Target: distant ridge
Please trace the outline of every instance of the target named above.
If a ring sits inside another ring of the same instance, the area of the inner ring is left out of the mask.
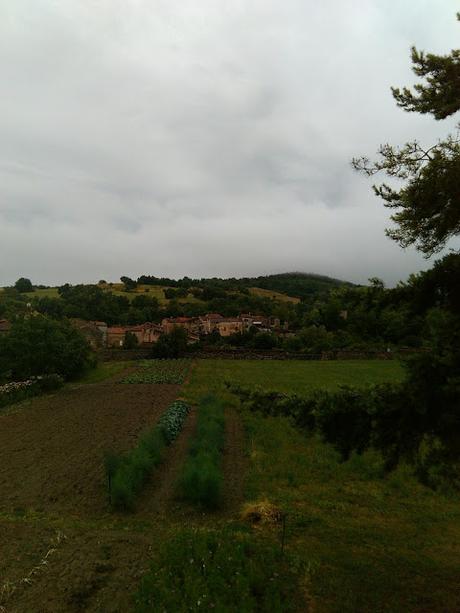
[[[250,278],[246,278],[239,280],[248,286],[254,286],[269,290],[280,292],[294,297],[303,298],[311,297],[312,295],[325,293],[334,288],[345,286],[353,287],[352,283],[326,276],[314,273],[296,272],[281,273]]]
[[[343,286],[353,287],[352,283],[314,273],[296,272],[287,272],[254,277],[232,278],[220,278],[216,277],[210,278],[193,279],[186,277],[179,279],[174,279],[144,275],[138,278],[138,283],[152,285],[175,287],[219,287],[228,291],[235,290],[248,289],[253,287],[285,294],[297,298],[310,298],[315,295],[326,293],[332,289]]]

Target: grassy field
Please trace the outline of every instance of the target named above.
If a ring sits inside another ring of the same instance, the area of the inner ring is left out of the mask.
[[[47,610],[65,611],[192,611],[209,610],[217,598],[214,610],[271,613],[293,611],[305,613],[455,613],[460,610],[460,499],[452,492],[434,492],[418,484],[406,466],[385,477],[380,456],[370,451],[341,464],[335,451],[316,437],[297,431],[286,418],[266,418],[242,410],[236,397],[228,393],[225,382],[302,394],[320,386],[331,389],[342,383],[362,385],[402,379],[404,370],[396,361],[354,361],[332,362],[197,360],[186,385],[144,384],[122,385],[112,380],[128,367],[143,369],[140,362],[103,363],[76,384],[18,407],[1,423],[0,482],[4,485],[0,502],[0,608],[21,611]],[[193,407],[182,430],[138,499],[131,515],[110,512],[103,470],[104,451],[130,451],[178,396],[194,403],[211,392],[224,401],[226,430],[223,457],[223,507],[211,512],[196,508],[177,498],[177,484],[190,452],[200,409]],[[281,522],[253,526],[242,515],[243,506],[261,502],[285,513],[284,550],[280,546],[283,531]],[[53,547],[43,571],[34,575],[31,585],[20,583],[47,553]],[[64,534],[56,547],[52,539]]]
[[[238,361],[226,360],[203,360],[194,370],[188,392],[194,401],[208,392],[222,392],[226,381],[246,386],[255,386],[268,390],[302,394],[316,388],[332,389],[342,385],[364,385],[401,380],[405,374],[399,362],[390,360],[386,361],[368,360],[328,361],[272,361],[242,360]]]
[[[294,429],[285,418],[266,418],[242,413],[245,426],[248,467],[245,480],[246,501],[268,501],[286,512],[286,538],[289,553],[300,560],[307,571],[306,583],[314,610],[320,612],[407,612],[411,611],[452,612],[460,610],[459,562],[460,558],[460,502],[457,494],[434,492],[418,483],[405,466],[385,477],[380,455],[370,452],[341,463],[337,454],[331,447]],[[217,391],[231,404],[236,402],[224,389],[224,381],[229,380],[243,384],[290,392],[303,393],[314,387],[334,388],[341,383],[366,384],[402,379],[403,371],[398,363],[377,361],[317,362],[256,362],[204,361],[198,363],[186,391],[187,398],[194,400],[207,391]]]
[[[117,361],[115,362],[99,362],[96,368],[85,373],[78,381],[78,383],[85,384],[89,384],[98,383],[116,376],[121,373],[129,367],[134,365],[134,362],[126,361]]]
[[[57,287],[49,287],[51,288],[37,289],[32,292],[25,293],[24,295],[30,298],[42,298],[46,297],[51,298],[59,298],[58,289]]]
[[[249,288],[251,294],[262,297],[273,299],[280,302],[289,302],[295,304],[300,303],[300,298],[289,296],[285,294],[271,290],[255,287]]]

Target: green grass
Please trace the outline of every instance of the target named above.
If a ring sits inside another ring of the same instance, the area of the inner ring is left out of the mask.
[[[220,613],[246,613],[263,612],[278,613],[303,610],[294,596],[298,591],[297,569],[287,557],[281,555],[279,545],[267,541],[237,526],[218,531],[211,529],[182,529],[163,544],[155,554],[151,570],[143,579],[136,601],[136,613],[149,613],[153,611],[180,613],[215,610]]]
[[[222,464],[222,454],[224,446],[225,427],[223,403],[213,396],[208,396],[202,399],[198,407],[198,414],[196,430],[190,444],[189,452],[178,481],[178,495],[184,500],[208,509],[217,508],[221,503],[223,481]]]
[[[30,298],[42,298],[46,297],[53,298],[59,298],[58,289],[57,287],[53,287],[49,288],[41,289],[36,289],[36,290],[32,292],[24,293],[24,295]]]
[[[123,378],[121,383],[132,384],[140,383],[157,384],[182,384],[188,374],[191,364],[191,359],[163,359],[161,360],[145,360],[141,362],[139,369]]]
[[[335,389],[340,385],[367,385],[402,380],[405,372],[398,361],[360,360],[332,361],[273,361],[241,360],[237,361],[227,360],[203,360],[198,362],[192,374],[190,384],[187,388],[187,393],[191,401],[196,401],[208,392],[223,392],[225,380],[244,386],[255,386],[268,390],[303,394],[314,389]]]
[[[369,452],[362,456],[353,456],[347,463],[340,463],[337,453],[314,437],[307,438],[293,428],[286,418],[265,418],[245,415],[251,466],[247,477],[247,497],[252,500],[267,499],[283,508],[287,515],[287,547],[317,569],[310,581],[313,598],[319,611],[337,612],[374,611],[402,612],[417,611],[443,612],[460,610],[460,591],[458,580],[460,553],[460,506],[458,497],[443,496],[419,484],[404,467],[384,479],[382,461],[378,454]]]
[[[460,610],[459,562],[460,558],[460,502],[458,494],[435,492],[419,484],[405,465],[385,477],[381,455],[370,451],[361,456],[354,455],[344,464],[332,447],[323,443],[315,436],[308,436],[294,428],[288,419],[281,417],[264,418],[256,414],[243,413],[247,439],[248,467],[245,484],[245,496],[248,501],[268,500],[287,512],[287,551],[308,568],[308,591],[316,611],[332,613],[379,612],[452,612]],[[185,393],[189,399],[197,398],[206,391],[213,391],[236,407],[238,400],[225,389],[224,381],[229,380],[242,385],[302,394],[313,388],[333,389],[342,383],[362,385],[402,379],[403,371],[398,362],[382,361],[305,362],[236,362],[215,360],[198,362]]]
[[[115,362],[101,362],[97,364],[96,368],[93,369],[84,374],[77,382],[79,383],[88,384],[98,383],[116,376],[121,373],[129,367],[134,365],[136,362],[128,361],[119,361]]]

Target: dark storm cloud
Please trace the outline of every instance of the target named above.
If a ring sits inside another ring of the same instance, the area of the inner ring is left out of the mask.
[[[410,44],[442,53],[457,45],[458,29],[449,0],[412,0],[402,3],[380,0],[358,2],[287,0],[282,3],[273,0],[133,1],[15,0],[0,7],[0,106],[0,286],[26,274],[37,282],[86,281],[145,273],[178,276],[259,274],[287,270],[313,271],[358,281],[377,274],[391,283],[428,264],[412,250],[403,251],[383,235],[389,215],[371,193],[369,182],[353,173],[348,162],[353,155],[374,153],[381,141],[401,142],[414,136],[431,143],[454,125],[402,113],[394,104],[388,87],[413,82],[409,59]]]

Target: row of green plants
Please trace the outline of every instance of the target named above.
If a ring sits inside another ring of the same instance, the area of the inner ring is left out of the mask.
[[[185,381],[191,365],[191,359],[163,359],[161,360],[147,360],[143,362],[140,369],[124,378],[121,383],[132,384],[140,383],[149,384],[181,384]]]
[[[160,611],[167,613],[178,613],[203,610],[208,611],[252,613],[256,611],[285,612],[301,610],[296,596],[299,592],[299,573],[296,563],[282,552],[278,544],[239,526],[231,526],[222,530],[202,529],[184,529],[175,534],[157,551],[149,573],[144,577],[136,597],[135,608],[137,613]]]
[[[59,388],[63,385],[64,381],[62,377],[56,374],[31,377],[32,378],[18,382],[10,382],[0,386],[0,407],[4,407],[21,401]]]
[[[196,430],[191,442],[187,458],[178,482],[178,491],[180,498],[208,509],[218,508],[222,501],[223,478],[222,463],[222,456],[225,439],[225,429],[224,406],[221,400],[211,395],[202,399],[199,405]]]
[[[113,508],[120,510],[132,510],[136,499],[145,483],[151,475],[154,468],[158,466],[163,461],[166,448],[174,441],[180,432],[190,409],[188,405],[181,401],[175,401],[165,412],[152,430],[143,435],[136,447],[127,453],[123,454],[110,453],[106,455],[105,466],[108,485],[110,502]]]
[[[295,426],[308,433],[318,433],[325,442],[331,444],[340,454],[343,461],[348,460],[353,452],[360,454],[369,449],[377,450],[383,457],[385,472],[393,471],[402,461],[411,465],[420,481],[426,485],[436,488],[460,488],[459,466],[460,462],[460,445],[458,413],[440,398],[430,403],[425,401],[426,395],[417,393],[407,381],[396,384],[383,384],[366,387],[342,386],[336,391],[316,390],[303,397],[295,395],[241,387],[233,384],[227,384],[231,392],[237,394],[245,407],[266,416],[288,416]]]

